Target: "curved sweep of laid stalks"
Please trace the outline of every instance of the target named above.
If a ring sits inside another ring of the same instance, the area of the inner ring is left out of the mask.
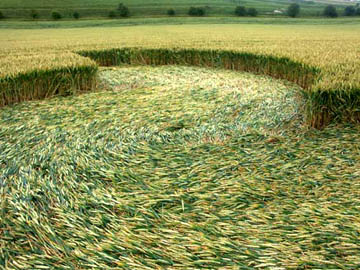
[[[230,51],[214,50],[182,49],[151,49],[129,48],[122,48],[118,49],[85,51],[77,52],[82,56],[89,57],[102,66],[111,66],[124,64],[137,65],[183,65],[200,66],[222,68],[250,72],[258,74],[265,74],[276,78],[285,79],[289,81],[294,82],[305,89],[309,88],[313,83],[316,78],[319,71],[316,67],[312,67],[285,57],[276,57],[268,55],[259,55],[251,53]]]
[[[300,129],[302,125],[295,85],[248,73],[180,66],[105,68],[98,76],[112,91],[99,91],[83,95],[25,103],[0,109],[0,269],[143,270],[165,269],[170,270],[217,269],[228,270],[333,269],[352,270],[360,268],[359,235],[360,195],[360,127],[331,127],[321,131]]]
[[[318,88],[321,83],[322,71],[320,68],[312,66],[283,57],[279,57],[243,52],[216,50],[182,49],[167,49],[159,48],[155,49],[133,48],[120,48],[118,49],[94,50],[81,51],[77,52],[82,56],[89,57],[97,62],[100,66],[111,66],[124,64],[137,65],[186,65],[212,67],[251,72],[258,74],[265,74],[276,78],[283,79],[296,83],[304,89],[303,93],[306,100],[306,107],[305,116],[306,120],[313,128],[322,128],[333,121],[360,122],[360,89],[354,88],[348,89],[324,90]]]

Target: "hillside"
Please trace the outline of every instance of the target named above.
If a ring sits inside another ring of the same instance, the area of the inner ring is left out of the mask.
[[[272,0],[268,1],[264,0],[176,0],[172,1],[164,0],[66,0],[61,1],[57,0],[51,0],[47,1],[41,0],[35,0],[31,1],[23,0],[2,0],[0,3],[0,9],[5,16],[11,18],[30,18],[30,14],[31,10],[35,10],[39,13],[40,19],[48,19],[52,10],[59,11],[65,17],[71,17],[74,11],[78,11],[82,17],[107,17],[110,11],[116,9],[117,5],[122,2],[130,8],[131,16],[157,16],[166,15],[167,9],[172,8],[176,11],[177,15],[186,15],[190,6],[197,6],[206,7],[207,15],[213,16],[218,15],[232,15],[236,6],[240,5],[257,8],[260,14],[273,14],[274,10],[284,11],[291,1],[287,0]],[[321,0],[305,1],[299,0],[303,16],[310,16],[319,15],[326,4],[331,3],[337,5],[340,11],[343,9],[344,5],[353,4],[353,2],[337,0]]]

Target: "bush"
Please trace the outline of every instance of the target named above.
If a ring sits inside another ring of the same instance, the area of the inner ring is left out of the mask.
[[[296,17],[300,14],[300,6],[298,4],[294,3],[292,4],[288,7],[287,12],[288,16],[295,18]]]
[[[245,7],[243,6],[237,6],[235,10],[235,14],[238,16],[245,16],[247,15],[247,11]]]
[[[38,19],[40,17],[39,14],[36,10],[31,10],[30,15],[31,18],[34,19]]]
[[[357,8],[356,11],[355,15],[360,16],[360,8]]]
[[[5,18],[5,17],[1,11],[0,12],[0,20]]]
[[[73,14],[73,18],[78,19],[80,18],[80,16],[79,12],[75,11]]]
[[[354,6],[347,6],[344,11],[344,15],[347,16],[355,16],[356,14],[356,10]]]
[[[62,16],[59,12],[55,11],[54,10],[51,14],[52,19],[55,20],[59,20],[63,17]]]
[[[190,7],[189,12],[188,10],[188,15],[193,16],[204,16],[205,14],[205,9],[200,7]]]
[[[256,17],[258,15],[258,11],[254,8],[249,8],[247,13],[248,13],[249,16]]]
[[[324,16],[334,18],[338,17],[338,14],[336,9],[333,5],[329,5],[325,7],[323,14]]]
[[[115,18],[116,16],[116,12],[114,11],[110,11],[108,16],[111,18]]]
[[[128,17],[130,16],[130,12],[129,8],[122,3],[120,3],[117,10],[118,10],[120,17]]]
[[[176,14],[174,9],[170,9],[167,11],[167,15],[172,16],[174,16]]]

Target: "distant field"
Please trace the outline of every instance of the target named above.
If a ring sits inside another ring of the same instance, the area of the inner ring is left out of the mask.
[[[258,9],[261,14],[271,13],[276,9],[284,11],[290,3],[288,0],[273,0],[269,1],[259,0],[244,0],[239,1],[235,0],[198,0],[194,1],[188,0],[178,0],[174,1],[158,0],[140,1],[142,0],[125,0],[121,1],[115,0],[94,1],[88,0],[80,0],[72,1],[68,0],[62,1],[57,0],[49,1],[37,0],[33,1],[17,0],[3,0],[0,4],[0,8],[6,16],[16,18],[29,18],[30,10],[35,9],[40,13],[40,19],[49,19],[51,10],[56,10],[62,13],[64,17],[70,17],[75,10],[79,12],[82,17],[103,17],[108,16],[110,10],[115,10],[120,1],[129,7],[133,16],[153,16],[166,15],[166,11],[170,8],[175,9],[178,15],[186,15],[190,6],[199,6],[206,7],[207,15],[233,15],[234,9],[237,5],[243,5],[247,7],[254,7]],[[326,0],[323,1],[304,1],[300,2],[302,10],[302,15],[310,16],[315,15],[319,15],[325,4],[330,2],[337,4],[341,10],[346,2]]]

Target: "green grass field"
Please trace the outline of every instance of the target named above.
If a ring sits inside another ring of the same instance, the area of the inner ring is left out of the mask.
[[[145,1],[139,0],[124,0],[119,2],[118,0],[93,1],[89,0],[63,1],[50,1],[36,0],[32,1],[18,0],[3,0],[0,4],[0,10],[2,10],[5,16],[12,18],[30,18],[30,11],[33,9],[37,10],[41,19],[49,19],[51,11],[56,10],[60,12],[66,18],[71,18],[74,11],[78,11],[84,18],[95,17],[107,17],[110,10],[116,9],[119,3],[122,2],[129,7],[133,16],[164,16],[169,8],[175,9],[178,15],[186,15],[190,6],[197,6],[206,7],[206,11],[208,15],[224,15],[228,16],[234,14],[234,10],[237,5],[243,5],[247,7],[256,7],[261,14],[272,14],[274,10],[280,10],[284,12],[290,3],[288,0],[243,0],[239,1],[235,0],[178,0],[174,1],[158,0],[149,0]],[[344,1],[300,1],[303,16],[315,16],[320,14],[326,4],[331,3],[335,4],[341,11],[348,2]]]

